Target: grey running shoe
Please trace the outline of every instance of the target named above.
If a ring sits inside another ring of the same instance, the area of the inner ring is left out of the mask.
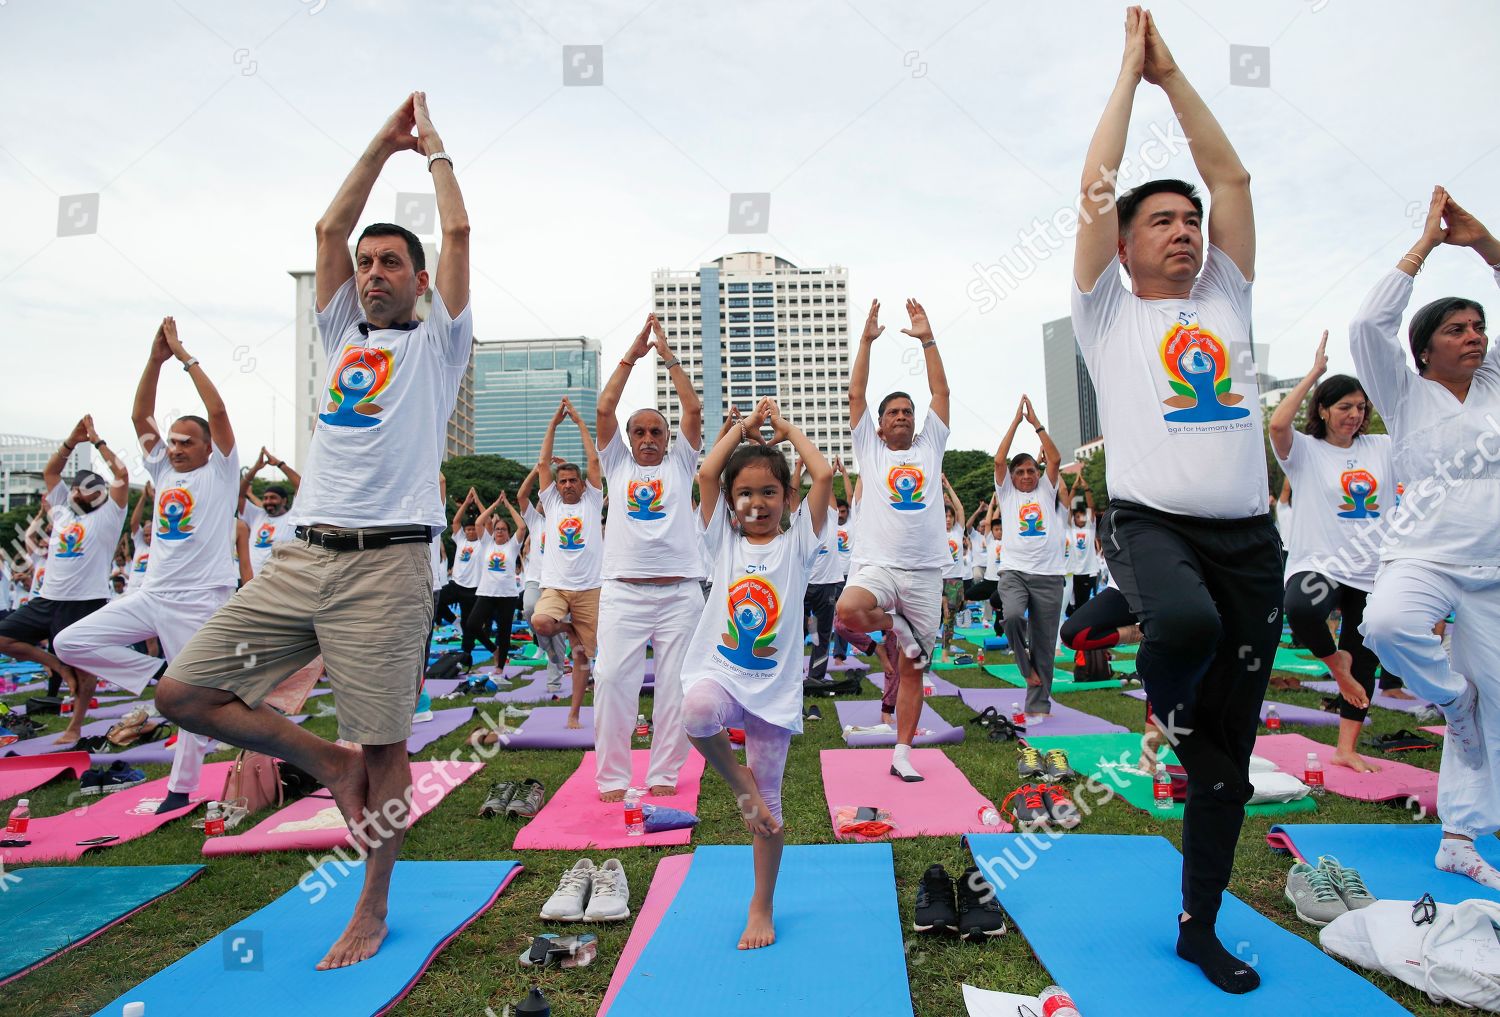
[[[1355,910],[1367,907],[1378,899],[1368,891],[1357,869],[1342,867],[1335,857],[1329,855],[1319,856],[1318,867],[1326,873],[1341,898],[1349,910]]]
[[[1292,903],[1299,917],[1310,924],[1324,926],[1349,910],[1326,870],[1301,862],[1294,864],[1288,874],[1285,895],[1288,901]]]
[[[545,802],[545,788],[537,779],[528,778],[517,786],[514,795],[506,806],[505,811],[508,816],[527,819],[535,817]]]
[[[515,795],[517,787],[515,781],[504,781],[492,785],[480,812],[480,818],[490,818],[505,813],[510,802]]]

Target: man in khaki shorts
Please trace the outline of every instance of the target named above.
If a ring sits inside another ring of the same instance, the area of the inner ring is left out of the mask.
[[[389,883],[409,815],[411,778],[406,745],[423,670],[424,645],[433,614],[429,542],[445,522],[437,481],[449,417],[472,350],[472,323],[469,305],[469,222],[452,165],[430,120],[424,93],[413,93],[387,121],[357,162],[317,226],[317,323],[328,365],[326,412],[319,413],[293,518],[297,540],[278,544],[264,570],[209,621],[170,665],[155,698],[163,713],[191,731],[286,759],[325,784],[367,855],[362,893],[347,928],[318,965],[321,970],[352,965],[375,954],[385,937]],[[347,243],[387,158],[409,148],[427,157],[442,227],[442,253],[429,320],[413,321],[416,301],[430,286],[419,238],[398,226],[374,223],[361,233],[352,262]],[[359,748],[336,745],[298,727],[263,702],[273,689],[321,652],[335,695],[340,737]]]
[[[538,458],[537,473],[541,487],[539,499],[550,537],[547,554],[542,555],[542,592],[529,623],[541,638],[562,634],[569,635],[573,665],[573,687],[567,727],[580,728],[579,713],[590,675],[590,663],[597,652],[597,633],[603,550],[601,467],[594,441],[578,411],[564,397],[550,423]],[[556,431],[564,416],[571,418],[580,431],[588,465],[587,482],[576,464],[565,463],[553,469],[552,456]]]

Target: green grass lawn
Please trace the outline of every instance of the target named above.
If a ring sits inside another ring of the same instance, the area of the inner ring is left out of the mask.
[[[586,925],[599,937],[599,958],[587,968],[535,975],[518,967],[517,958],[536,932],[567,930],[538,920],[539,909],[577,853],[511,850],[516,823],[476,818],[487,787],[496,779],[536,777],[553,790],[578,766],[580,751],[528,751],[500,754],[410,831],[402,857],[410,860],[517,859],[526,867],[496,904],[442,952],[395,1013],[428,1017],[473,1014],[519,1000],[532,983],[541,985],[558,1017],[595,1014],[632,923]],[[88,1014],[292,888],[308,869],[304,856],[280,853],[210,860],[203,876],[108,932],[7,987],[3,996],[10,1015]],[[983,946],[910,933],[914,892],[924,868],[938,861],[956,876],[971,860],[956,837],[894,840],[893,849],[914,1008],[919,1017],[950,1017],[964,1012],[959,983],[1033,994],[1051,982],[1019,930]],[[843,746],[832,700],[819,700],[824,716],[792,744],[783,795],[788,844],[828,843],[833,840],[820,780],[818,752]],[[1263,840],[1274,820],[1249,819],[1243,833],[1230,890],[1280,925],[1315,942],[1317,930],[1298,921],[1282,895],[1289,860],[1272,852]],[[181,819],[142,839],[86,855],[81,865],[200,863],[202,834]],[[942,748],[975,786],[996,802],[1016,787],[1014,743],[990,743],[971,726],[966,743]],[[704,780],[694,844],[746,844],[748,838],[724,783],[710,770]],[[1180,849],[1180,824],[1157,822],[1116,799],[1087,817],[1078,832],[1167,836]],[[1067,704],[1139,731],[1144,704],[1111,690],[1069,694]],[[1315,821],[1385,823],[1415,821],[1403,809],[1326,797]],[[638,848],[617,852],[629,875],[633,910],[638,907],[660,858],[687,850]],[[64,811],[73,782],[59,781],[30,794],[33,816]],[[1450,1013],[1400,983],[1381,978],[1376,983],[1416,1015]],[[955,698],[935,697],[927,701],[950,722],[963,724],[974,713]],[[463,745],[471,724],[429,747],[418,758],[445,758]],[[1376,709],[1371,734],[1416,726],[1415,718]],[[975,666],[944,674],[958,686],[996,686]],[[1315,693],[1275,691],[1276,700],[1316,707],[1322,698]],[[1289,728],[1331,745],[1336,728]],[[1405,761],[1436,769],[1438,751],[1403,756]],[[830,950],[860,948],[856,934],[828,940]],[[332,719],[312,719],[307,728],[333,738]],[[851,901],[850,915],[838,927],[858,930],[859,902]],[[166,776],[167,766],[145,767],[151,778]],[[1163,895],[1178,895],[1176,883],[1158,888]],[[1124,865],[1118,878],[1133,878]]]

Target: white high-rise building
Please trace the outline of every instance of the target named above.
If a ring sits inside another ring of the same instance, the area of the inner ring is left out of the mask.
[[[324,389],[326,362],[316,324],[314,274],[311,270],[289,271],[295,282],[295,337],[294,342],[295,372],[294,395],[295,455],[290,461],[293,468],[301,468],[305,462],[318,414],[325,411],[329,393]],[[474,454],[473,351],[448,424],[445,457]],[[431,314],[432,292],[431,288],[417,301],[416,314],[423,321]],[[423,248],[431,279],[436,277],[437,249],[424,243]]]
[[[8,511],[14,504],[27,504],[40,501],[46,494],[43,476],[45,465],[61,446],[62,440],[14,434],[0,434],[0,511]],[[62,472],[65,482],[70,481],[81,469],[93,470],[108,479],[111,475],[107,469],[101,471],[93,462],[93,446],[85,442],[76,446],[65,461]]]
[[[665,329],[669,343],[704,399],[704,439],[712,442],[730,405],[747,414],[763,396],[775,397],[787,417],[799,425],[830,460],[839,455],[853,469],[852,442],[848,424],[848,387],[850,368],[848,341],[847,271],[844,267],[800,268],[778,255],[739,251],[704,265],[696,272],[656,271],[653,275],[653,310]],[[656,383],[657,401],[675,432],[681,411],[670,377],[658,360]]]

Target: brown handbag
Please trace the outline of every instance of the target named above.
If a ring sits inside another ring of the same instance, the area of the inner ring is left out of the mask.
[[[283,804],[282,787],[278,761],[265,754],[243,749],[234,760],[220,800],[224,802],[234,802],[243,798],[248,812],[252,814],[262,809],[270,807],[278,808]]]

